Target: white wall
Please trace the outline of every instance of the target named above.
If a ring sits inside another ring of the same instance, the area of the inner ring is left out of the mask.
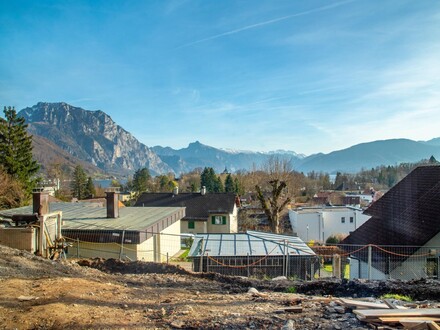
[[[163,262],[167,260],[167,255],[170,258],[180,251],[181,246],[180,227],[180,220],[174,223],[163,230],[160,235],[155,235],[140,244],[130,244],[124,243],[122,250],[122,258],[128,257],[127,258],[134,261],[138,260],[147,261]],[[121,245],[117,243],[106,243],[80,242],[79,249],[80,258],[113,258],[118,259],[121,252]],[[68,248],[68,257],[77,257],[77,248],[76,241],[72,241],[73,246]]]
[[[162,262],[167,260],[167,256],[170,258],[179,252],[181,248],[181,238],[180,233],[181,225],[179,220],[174,223],[166,228],[161,232],[160,239],[160,261]]]
[[[337,234],[348,234],[356,229],[368,220],[370,216],[362,214],[362,210],[348,207],[328,207],[324,208],[304,208],[292,210],[289,210],[289,217],[293,230],[302,240],[306,241],[315,240],[313,241],[325,242],[328,237]],[[340,219],[345,218],[345,223]],[[353,218],[352,222],[350,222],[350,218]]]
[[[229,214],[229,233],[237,233],[238,231],[238,209],[234,202],[234,206],[233,213],[231,214]]]
[[[394,269],[391,273],[391,278],[406,280],[416,279],[421,278],[425,278],[427,273],[426,267],[427,265],[427,258],[436,258],[440,261],[439,259],[440,255],[440,232],[429,241],[420,249],[415,252],[413,257],[409,257],[401,266]],[[429,254],[430,250],[434,254],[426,256],[426,254]]]
[[[392,270],[390,274],[385,274],[373,267],[372,270],[372,279],[387,279],[389,278],[394,279],[407,280],[418,279],[427,277],[427,258],[432,259],[436,257],[437,261],[440,255],[440,233],[437,234],[421,248],[414,252],[412,257],[407,258],[400,266]],[[352,258],[350,264],[350,279],[359,278],[368,279],[368,267],[367,263]],[[404,249],[402,249],[402,254],[405,254]],[[428,254],[432,251],[432,255]],[[393,257],[390,253],[391,259]]]
[[[351,258],[350,261],[349,267],[350,271],[349,278],[352,279],[368,279],[368,264],[362,261],[357,259]],[[388,275],[385,274],[377,269],[373,267],[371,269],[371,280],[383,280],[388,278]]]

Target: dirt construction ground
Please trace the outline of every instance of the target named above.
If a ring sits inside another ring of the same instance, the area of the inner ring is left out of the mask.
[[[0,329],[201,329],[367,329],[366,325],[358,321],[351,312],[334,313],[332,296],[376,296],[388,292],[412,294],[415,299],[427,301],[422,302],[438,308],[436,300],[440,300],[440,287],[436,281],[420,281],[411,283],[393,282],[361,282],[334,281],[306,283],[295,283],[287,280],[275,281],[250,280],[246,278],[231,277],[214,274],[191,274],[178,267],[151,263],[125,263],[115,260],[88,260],[56,262],[45,260],[25,252],[0,246]]]

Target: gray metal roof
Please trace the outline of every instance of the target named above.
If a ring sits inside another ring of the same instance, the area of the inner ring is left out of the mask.
[[[189,252],[189,257],[198,257],[202,251],[211,256],[248,256],[260,256],[269,255],[273,256],[284,255],[286,250],[289,255],[308,255],[312,256],[316,254],[298,237],[251,231],[245,233],[233,234],[197,234],[194,239],[194,242]]]
[[[103,230],[130,230],[139,231],[144,230],[162,219],[175,215],[180,211],[184,211],[184,208],[178,207],[151,207],[147,208],[129,207],[121,207],[119,210],[119,218],[107,218],[106,207],[102,207],[87,203],[76,203],[59,202],[55,203],[50,203],[50,212],[62,211],[63,229],[96,230],[100,229]],[[10,217],[15,214],[32,214],[32,206],[0,211],[0,216]]]

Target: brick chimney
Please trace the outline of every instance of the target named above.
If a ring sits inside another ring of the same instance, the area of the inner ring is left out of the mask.
[[[42,188],[38,188],[33,190],[33,213],[37,213],[39,216],[47,214],[50,212],[49,207],[49,193],[44,191],[43,190]]]
[[[107,218],[118,218],[119,216],[119,193],[114,191],[108,191],[110,192],[106,192],[106,202],[107,214]]]

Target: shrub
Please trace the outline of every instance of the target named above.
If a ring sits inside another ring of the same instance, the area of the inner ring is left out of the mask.
[[[290,287],[286,288],[286,293],[297,293],[297,288],[293,286],[294,287]]]
[[[397,294],[389,293],[384,295],[383,295],[379,298],[382,299],[392,299],[404,301],[409,302],[413,301],[412,300],[412,298],[410,296]]]

